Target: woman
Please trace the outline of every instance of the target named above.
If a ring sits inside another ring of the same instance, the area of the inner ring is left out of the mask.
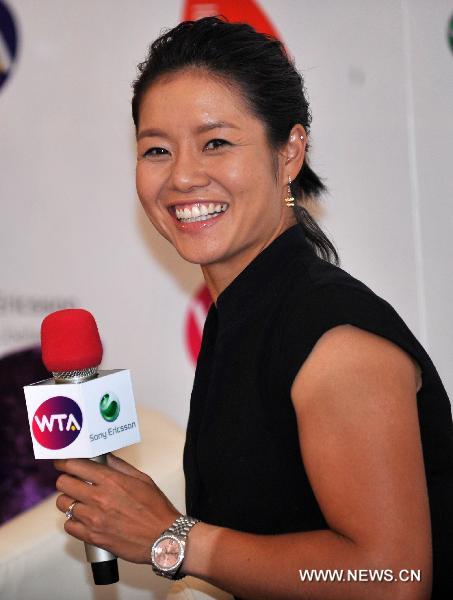
[[[453,483],[453,431],[449,401],[431,360],[392,308],[359,282],[328,261],[337,257],[332,245],[302,207],[302,200],[318,195],[324,187],[307,162],[310,115],[301,79],[279,42],[256,33],[250,26],[209,18],[181,24],[155,41],[134,85],[133,114],[137,132],[137,193],[152,223],[186,260],[200,264],[214,302],[207,316],[193,390],[184,456],[188,518],[181,515],[147,476],[112,455],[107,467],[84,460],[55,461],[60,470],[58,508],[64,512],[77,500],[65,527],[68,534],[102,547],[127,560],[152,564],[156,573],[173,578],[189,574],[202,578],[242,598],[430,598],[448,597],[451,558]],[[309,581],[304,571],[329,569],[331,581]],[[345,571],[338,581],[333,569]]]

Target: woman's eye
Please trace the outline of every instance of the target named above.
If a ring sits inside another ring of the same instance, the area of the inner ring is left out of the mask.
[[[214,140],[211,140],[206,144],[206,148],[209,149],[216,149],[224,145],[226,145],[230,143],[225,140],[221,139],[212,139]]]
[[[149,149],[144,153],[145,158],[147,156],[161,156],[166,154],[167,150],[163,148],[159,147],[153,147]]]

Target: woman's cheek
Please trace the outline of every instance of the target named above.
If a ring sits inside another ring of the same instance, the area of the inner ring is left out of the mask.
[[[156,208],[156,204],[157,192],[154,180],[146,173],[146,169],[141,168],[137,169],[136,180],[136,188],[139,199],[148,216],[151,218],[153,210]]]
[[[136,169],[136,187],[138,195],[142,203],[143,204],[146,197],[149,193],[149,178],[146,173],[146,169],[143,162],[138,162]]]

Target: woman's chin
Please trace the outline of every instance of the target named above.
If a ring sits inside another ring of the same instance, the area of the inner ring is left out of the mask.
[[[217,262],[216,257],[207,257],[206,253],[202,254],[190,253],[182,253],[178,251],[179,255],[186,261],[190,263],[199,265],[200,267],[207,266],[213,264]]]
[[[176,244],[174,246],[181,258],[188,262],[202,266],[211,264],[217,262],[221,262],[223,254],[220,248],[217,247],[217,244],[213,244],[214,247],[209,247],[209,245],[205,243],[199,245],[197,244]]]

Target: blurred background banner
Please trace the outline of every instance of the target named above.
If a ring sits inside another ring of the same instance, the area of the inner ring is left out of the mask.
[[[0,0],[0,88],[5,82],[12,70],[14,62],[16,58],[18,42],[17,35],[16,23],[13,15],[6,5]]]
[[[324,179],[330,192],[315,214],[338,248],[343,267],[392,303],[431,354],[449,392],[453,396],[453,278],[451,273],[453,225],[453,181],[451,165],[453,133],[453,54],[451,38],[453,7],[448,0],[323,0],[281,0],[197,2],[134,0],[127,2],[100,0],[60,1],[0,0],[0,253],[0,357],[39,344],[39,323],[48,312],[70,306],[82,306],[93,312],[97,320],[105,348],[103,368],[131,367],[137,403],[159,410],[183,428],[186,423],[196,355],[209,302],[198,266],[185,263],[148,223],[135,195],[135,144],[130,105],[132,81],[150,43],[164,27],[173,27],[184,17],[197,18],[218,12],[233,20],[244,18],[263,31],[274,32],[284,43],[304,75],[312,106],[312,165]]]

